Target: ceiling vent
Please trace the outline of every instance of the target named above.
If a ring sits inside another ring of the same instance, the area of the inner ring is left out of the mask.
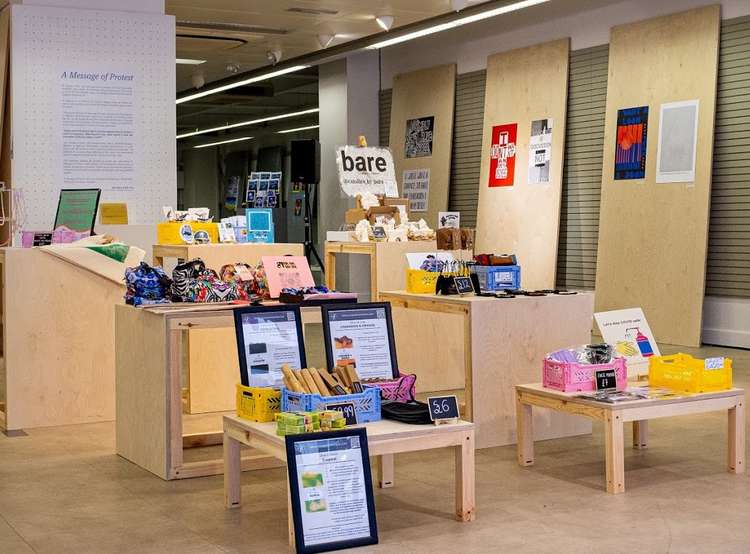
[[[286,10],[288,12],[297,13],[307,15],[323,16],[324,15],[335,15],[339,13],[338,10],[318,8],[293,7]]]
[[[285,35],[289,33],[289,30],[276,28],[234,23],[194,21],[184,20],[178,20],[175,26],[185,29],[210,30],[243,33],[265,35]]]

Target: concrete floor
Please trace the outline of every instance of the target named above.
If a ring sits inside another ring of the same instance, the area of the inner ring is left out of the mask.
[[[615,497],[604,493],[603,435],[597,424],[591,436],[537,443],[537,464],[529,469],[516,466],[514,446],[477,451],[477,520],[464,525],[453,520],[453,461],[447,450],[397,456],[395,488],[375,493],[381,545],[363,551],[413,553],[517,552],[585,553],[590,552],[750,552],[750,476],[726,473],[726,416],[719,413],[652,421],[648,451],[626,450],[626,493]],[[243,508],[231,512],[223,508],[222,476],[166,482],[114,455],[114,424],[107,423],[32,430],[27,437],[8,438],[0,434],[0,554],[35,552],[136,552],[140,553],[285,552],[286,526],[285,472],[281,469],[243,473]],[[750,351],[704,348],[697,352],[702,356],[726,354],[734,358],[736,386],[750,385]],[[676,351],[664,346],[663,353]]]

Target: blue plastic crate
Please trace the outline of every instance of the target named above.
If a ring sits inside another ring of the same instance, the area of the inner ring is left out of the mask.
[[[339,404],[345,402],[354,402],[358,423],[365,423],[381,420],[381,399],[379,387],[364,388],[362,393],[324,397],[318,394],[298,393],[282,387],[282,399],[281,410],[285,412],[312,411],[325,410],[329,404]]]
[[[521,267],[517,265],[499,266],[482,266],[476,265],[474,268],[478,277],[480,287],[482,291],[493,292],[505,289],[517,289],[521,288]]]

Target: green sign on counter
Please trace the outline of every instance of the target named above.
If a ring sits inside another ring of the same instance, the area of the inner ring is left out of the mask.
[[[93,233],[94,227],[101,191],[101,189],[61,189],[59,199],[54,225],[54,229],[64,225],[70,229],[79,232],[83,232],[88,231]]]

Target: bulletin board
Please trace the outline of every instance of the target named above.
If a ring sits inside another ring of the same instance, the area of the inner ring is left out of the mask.
[[[564,149],[570,40],[568,38],[492,55],[488,58],[486,84],[482,155],[477,218],[476,252],[515,253],[522,268],[522,287],[526,289],[552,289],[555,285],[562,182],[563,153]],[[552,132],[544,183],[538,182],[538,169],[529,167],[532,122],[551,120]],[[493,159],[493,144],[498,144],[499,134],[508,131],[515,150],[512,170],[506,175],[497,170],[497,158]]]
[[[134,224],[151,223],[161,217],[161,206],[176,204],[175,75],[175,25],[173,16],[122,12],[71,9],[41,6],[11,5],[12,46],[11,51],[11,104],[13,159],[11,168],[13,187],[22,190],[26,216],[25,229],[50,229],[53,223],[59,190],[63,188],[102,188],[101,202],[127,202],[130,222]]]
[[[416,71],[395,76],[393,82],[390,135],[389,144],[393,154],[399,190],[402,196],[409,196],[410,188],[416,194],[426,194],[426,211],[421,211],[419,204],[411,201],[411,219],[423,219],[433,228],[437,227],[438,212],[448,209],[455,97],[456,65],[450,64]],[[430,171],[428,180],[424,170]],[[412,172],[404,178],[407,171]]]
[[[611,34],[596,286],[596,312],[635,307],[642,307],[659,342],[697,347],[700,343],[706,265],[720,22],[720,7],[715,5],[642,22],[615,27]],[[661,104],[699,99],[695,182],[655,183]],[[644,179],[614,180],[617,110],[648,105],[648,134]]]

